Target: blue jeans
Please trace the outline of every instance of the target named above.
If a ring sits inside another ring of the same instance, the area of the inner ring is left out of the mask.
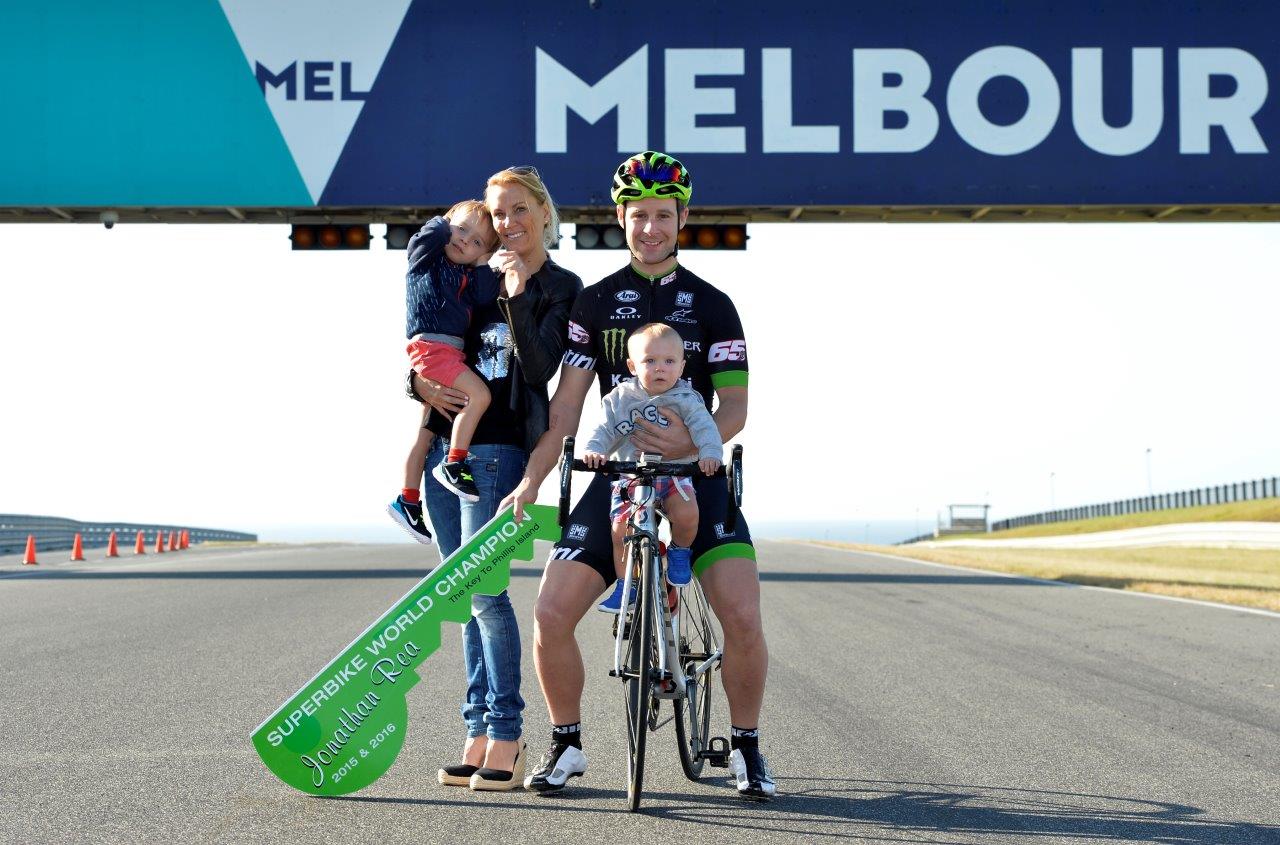
[[[485,735],[494,740],[515,740],[521,737],[524,702],[520,694],[521,646],[516,617],[506,590],[498,596],[473,595],[472,617],[463,630],[464,657],[468,681],[467,696],[461,711],[470,738]],[[523,475],[528,457],[524,449],[506,445],[472,445],[469,464],[481,499],[475,503],[465,502],[438,482],[430,471],[445,458],[450,443],[436,436],[428,454],[424,482],[424,498],[442,557],[447,557],[460,546],[464,537],[470,539],[497,511],[500,500],[517,486]]]

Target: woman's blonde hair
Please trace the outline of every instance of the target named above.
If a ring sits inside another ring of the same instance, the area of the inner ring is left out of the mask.
[[[537,170],[529,165],[505,168],[491,176],[486,184],[486,189],[491,186],[518,184],[524,187],[539,204],[549,209],[550,215],[542,237],[544,247],[550,248],[556,245],[560,239],[559,232],[560,221],[558,210]]]

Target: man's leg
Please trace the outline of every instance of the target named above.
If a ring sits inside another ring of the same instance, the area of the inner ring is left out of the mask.
[[[761,624],[758,574],[755,562],[748,558],[725,558],[714,562],[702,572],[701,581],[709,602],[720,621],[724,632],[724,654],[722,662],[722,678],[729,704],[731,724],[729,768],[741,797],[757,800],[769,800],[776,794],[776,786],[766,760],[759,750],[759,718],[768,666],[768,655]]]
[[[583,775],[588,767],[581,746],[580,708],[584,679],[584,667],[575,636],[576,626],[605,587],[603,578],[594,568],[567,560],[551,559],[547,564],[535,606],[534,653],[537,672],[552,724],[552,743],[541,760],[525,779],[524,787],[539,794],[562,790],[570,777]]]
[[[535,607],[534,650],[535,662],[540,684],[552,722],[559,725],[580,722],[580,703],[584,682],[584,669],[581,655],[575,636],[576,626],[605,588],[602,578],[595,569],[573,561],[551,559],[546,566]]]
[[[720,559],[702,572],[700,580],[708,601],[723,629],[724,637],[724,653],[722,663],[722,677],[733,726],[758,727],[768,666],[768,652],[762,629],[759,580],[755,561],[742,558]]]

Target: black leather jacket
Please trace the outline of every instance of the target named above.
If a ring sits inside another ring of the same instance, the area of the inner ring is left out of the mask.
[[[512,391],[511,411],[524,422],[524,448],[530,453],[548,426],[549,400],[547,385],[560,365],[567,340],[567,327],[570,310],[583,285],[579,276],[555,264],[549,257],[542,267],[527,280],[524,293],[512,298],[499,296],[498,305],[512,330],[516,360],[516,380],[522,389]]]

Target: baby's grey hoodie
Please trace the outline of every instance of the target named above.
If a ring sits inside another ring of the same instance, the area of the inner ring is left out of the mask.
[[[651,397],[639,384],[637,378],[633,377],[622,382],[602,399],[606,419],[595,431],[585,447],[586,451],[612,455],[612,459],[622,461],[638,461],[640,451],[632,445],[629,436],[634,429],[636,419],[643,419],[665,427],[669,424],[656,410],[661,407],[671,409],[683,420],[698,451],[697,459],[711,458],[723,460],[723,445],[719,431],[700,394],[683,380],[665,392]]]

